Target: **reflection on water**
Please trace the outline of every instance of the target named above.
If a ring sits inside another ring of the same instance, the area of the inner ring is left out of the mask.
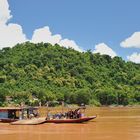
[[[8,124],[4,124],[0,123],[0,140],[140,140],[140,109],[138,108],[105,108],[101,107],[103,108],[89,108],[86,113],[90,115],[94,115],[97,114],[98,116],[96,119],[90,122],[83,124],[46,124],[31,126],[28,125],[22,126],[19,125],[15,126]]]

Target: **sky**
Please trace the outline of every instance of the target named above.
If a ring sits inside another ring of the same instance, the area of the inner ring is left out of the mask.
[[[140,63],[140,15],[139,17],[140,9],[140,0],[21,0],[0,0],[0,49],[7,47],[12,47],[18,43],[29,41],[35,43],[44,42],[48,42],[54,45],[56,43],[67,48],[70,47],[76,50],[81,52],[85,51],[90,50],[94,53],[107,54],[111,56],[112,58],[116,56],[122,57],[125,61],[131,61],[136,63]]]

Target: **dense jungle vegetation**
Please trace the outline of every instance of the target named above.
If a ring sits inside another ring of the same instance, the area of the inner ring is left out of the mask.
[[[66,103],[73,104],[82,104],[80,103],[99,105],[117,105],[140,104],[140,64],[136,64],[131,62],[126,62],[119,57],[112,58],[107,55],[94,54],[90,51],[85,52],[81,53],[70,48],[60,47],[57,43],[53,46],[48,43],[41,43],[35,44],[28,42],[22,44],[18,44],[12,48],[7,47],[0,50],[0,106],[6,106],[9,102],[6,97],[11,97],[10,102],[14,104],[19,104],[23,102],[28,105],[32,105],[37,104],[40,102],[45,105],[46,101],[55,100],[62,101],[63,99]]]

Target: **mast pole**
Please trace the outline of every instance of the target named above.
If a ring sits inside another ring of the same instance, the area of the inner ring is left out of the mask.
[[[64,101],[62,101],[62,113],[64,113]]]

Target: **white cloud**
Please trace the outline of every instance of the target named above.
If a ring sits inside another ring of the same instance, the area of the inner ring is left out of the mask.
[[[72,48],[80,52],[83,52],[83,50],[79,48],[79,47],[75,42],[75,41],[67,39],[64,39],[60,41],[59,44],[61,46],[63,46],[67,48]]]
[[[22,27],[20,25],[16,24],[13,24],[11,23],[7,25],[0,25],[0,45],[1,49],[3,47],[10,47],[16,45],[17,43],[21,43],[26,41],[26,37],[23,33],[22,31]]]
[[[47,43],[51,43],[53,45],[60,42],[61,38],[62,38],[61,35],[57,34],[56,35],[52,35],[52,32],[51,34],[50,30],[48,26],[44,26],[46,27],[40,28],[35,30],[33,34],[31,42],[32,41],[34,43],[38,43],[42,42]]]
[[[121,46],[125,48],[129,48],[132,47],[136,48],[140,48],[140,32],[134,32],[132,35],[120,43]]]
[[[9,5],[7,1],[8,0],[0,0],[0,49],[4,47],[11,47],[17,44],[17,43],[21,43],[26,41],[26,37],[22,30],[22,27],[21,26],[17,24],[9,23],[7,25],[8,20],[13,16],[11,15],[10,14]]]
[[[104,43],[100,43],[96,45],[95,46],[95,51],[94,49],[93,53],[100,53],[101,55],[106,54],[112,57],[112,58],[116,56],[117,54],[108,46]]]
[[[140,53],[135,53],[137,52],[133,53],[132,55],[128,56],[127,57],[128,60],[136,63],[140,63]]]
[[[9,5],[7,0],[0,0],[0,24],[6,24],[8,20],[13,16],[11,15],[10,14],[11,11],[9,9]]]
[[[4,47],[11,47],[17,44],[18,43],[24,43],[22,42],[30,41],[34,43],[44,42],[45,43],[51,43],[53,45],[57,43],[58,44],[62,46],[67,48],[69,47],[81,52],[82,51],[76,43],[72,40],[66,39],[62,39],[61,35],[59,34],[52,35],[52,34],[48,26],[34,30],[34,32],[32,36],[32,39],[30,40],[27,39],[25,34],[23,33],[22,26],[18,25],[19,24],[8,23],[9,19],[13,16],[9,13],[11,12],[9,9],[9,5],[7,0],[0,0],[0,49]]]
[[[81,52],[82,52],[82,51],[76,43],[72,40],[66,39],[62,39],[61,35],[60,34],[52,35],[52,34],[48,26],[44,26],[46,27],[40,28],[35,30],[32,37],[31,42],[36,43],[44,42],[45,43],[51,43],[53,45],[57,43],[58,44],[61,46],[68,48],[69,48],[69,47]]]

